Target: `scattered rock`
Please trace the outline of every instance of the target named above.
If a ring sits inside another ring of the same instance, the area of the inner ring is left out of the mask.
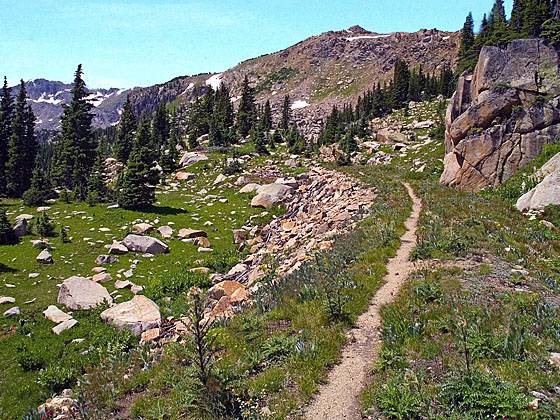
[[[155,227],[150,224],[146,223],[139,223],[132,226],[132,232],[137,233],[135,234],[143,235],[152,231]]]
[[[179,238],[184,239],[191,239],[201,237],[206,237],[208,236],[206,232],[202,230],[188,229],[180,229],[178,235]]]
[[[70,309],[75,310],[91,309],[101,304],[106,303],[111,304],[113,301],[106,288],[95,282],[82,277],[74,276],[65,280],[60,287],[57,303],[64,305]]]
[[[123,243],[119,242],[113,242],[110,247],[108,253],[114,255],[123,255],[128,253],[128,249]]]
[[[21,312],[20,308],[18,307],[12,307],[4,312],[3,315],[5,317],[11,317],[19,315]]]
[[[0,304],[2,304],[15,303],[15,298],[11,297],[4,296],[0,296]]]
[[[113,264],[119,261],[118,257],[117,257],[110,255],[99,255],[96,259],[95,263],[100,265],[104,265]]]
[[[56,334],[56,335],[60,335],[63,332],[71,328],[76,325],[78,321],[72,318],[71,319],[64,321],[52,328],[52,332]]]
[[[162,226],[157,229],[160,234],[164,239],[168,239],[172,237],[174,231],[173,230],[170,226]]]
[[[148,253],[154,255],[165,253],[169,252],[169,247],[164,243],[158,239],[152,237],[129,234],[123,241],[124,244],[130,251],[142,253]]]
[[[58,324],[59,323],[67,321],[73,318],[72,317],[72,316],[64,312],[57,307],[53,305],[50,305],[43,313],[46,319],[47,319]]]
[[[196,152],[186,152],[182,157],[179,163],[180,167],[187,167],[192,165],[198,162],[208,160],[208,157],[200,153]]]
[[[103,321],[122,329],[127,329],[131,331],[136,335],[140,335],[143,332],[160,326],[161,318],[159,307],[152,301],[145,296],[137,295],[129,301],[114,306],[102,312],[100,316]]]
[[[175,179],[179,181],[188,181],[192,180],[196,178],[196,175],[192,173],[180,171],[175,174]]]
[[[97,283],[103,283],[112,280],[112,278],[111,274],[105,272],[101,272],[101,273],[96,274],[92,277],[92,281],[96,282]]]
[[[41,252],[36,258],[36,262],[43,264],[54,264],[54,262],[53,258],[51,254],[48,250],[45,249],[41,251]]]

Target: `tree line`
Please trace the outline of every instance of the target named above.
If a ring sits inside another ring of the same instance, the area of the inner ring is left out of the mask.
[[[560,0],[514,0],[509,20],[507,17],[503,0],[495,0],[490,12],[483,16],[479,30],[476,32],[472,13],[468,14],[461,32],[461,42],[459,54],[460,59],[458,67],[460,71],[474,68],[476,64],[480,50],[484,45],[504,45],[515,39],[542,37],[555,44],[560,43]]]
[[[347,161],[350,154],[358,149],[356,138],[366,136],[370,120],[387,115],[394,109],[406,108],[410,101],[430,100],[439,95],[449,97],[453,94],[455,87],[455,79],[454,74],[450,66],[444,66],[438,75],[431,75],[424,72],[421,66],[411,70],[405,61],[397,59],[394,67],[392,79],[388,84],[383,86],[378,82],[374,88],[369,90],[358,98],[356,105],[346,104],[340,109],[335,105],[330,114],[326,119],[316,147],[338,143]]]

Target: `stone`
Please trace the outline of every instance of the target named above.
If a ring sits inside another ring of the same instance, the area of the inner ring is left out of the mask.
[[[280,202],[281,200],[271,195],[263,193],[261,193],[254,197],[251,202],[251,206],[253,207],[269,209]]]
[[[289,159],[284,162],[284,163],[287,167],[294,168],[300,167],[296,159]]]
[[[376,137],[376,141],[383,144],[392,143],[408,143],[408,137],[404,134],[397,131],[392,130],[388,128],[384,128],[377,131]]]
[[[72,316],[64,312],[54,305],[50,305],[43,313],[46,319],[47,319],[58,324],[59,323],[67,321],[73,318],[72,317]]]
[[[549,355],[549,360],[550,364],[559,369],[560,369],[560,353],[558,352],[551,352]]]
[[[143,235],[152,231],[155,227],[150,224],[146,223],[139,223],[132,226],[132,232],[137,233],[135,234]]]
[[[243,263],[239,263],[233,267],[228,271],[227,275],[229,276],[233,276],[244,273],[246,270],[247,272],[248,266],[245,264]]]
[[[559,68],[560,60],[554,47],[539,39],[522,39],[513,41],[504,48],[486,46],[482,48],[477,65],[472,74],[464,73],[459,79],[456,90],[448,106],[445,121],[446,126],[444,170],[440,180],[441,184],[469,191],[478,191],[486,187],[495,187],[508,179],[521,167],[527,164],[540,154],[545,144],[551,143],[560,136],[560,116],[559,101],[560,87]],[[530,198],[525,197],[522,203],[530,207]],[[539,74],[538,87],[534,75]]]
[[[293,193],[293,189],[291,186],[280,183],[273,183],[271,184],[262,185],[257,191],[258,194],[267,194],[276,198],[282,199]]]
[[[189,272],[205,274],[209,274],[211,270],[207,267],[197,267],[189,269]]]
[[[56,334],[56,335],[60,335],[63,332],[71,328],[77,324],[78,324],[78,321],[72,318],[70,319],[62,322],[56,326],[52,328],[52,332]]]
[[[175,179],[179,181],[188,181],[192,180],[196,178],[196,175],[192,173],[180,171],[175,174]]]
[[[184,168],[192,165],[198,162],[208,160],[208,157],[200,153],[196,152],[186,152],[182,157],[179,163],[180,166]]]
[[[19,218],[21,219],[16,219],[13,229],[14,233],[17,238],[20,238],[28,234],[28,220],[24,218]]]
[[[12,307],[4,312],[3,315],[3,316],[7,318],[19,315],[21,312],[20,308],[18,307]]]
[[[260,184],[253,183],[249,183],[240,189],[239,193],[252,193],[258,190],[261,186]]]
[[[113,264],[119,261],[118,257],[116,257],[112,255],[100,255],[96,258],[95,262],[96,264],[101,265]]]
[[[31,240],[32,247],[40,249],[44,249],[48,248],[49,244],[46,240]]]
[[[216,284],[209,289],[207,293],[207,297],[213,300],[218,301],[224,296],[231,297],[236,290],[240,288],[245,288],[245,286],[239,282],[230,280],[225,280]]]
[[[120,289],[131,288],[133,285],[133,283],[127,280],[117,280],[114,285],[116,289]]]
[[[101,272],[101,273],[96,274],[92,277],[92,281],[96,282],[97,283],[103,283],[112,280],[112,278],[111,274],[105,272]]]
[[[57,302],[73,310],[77,310],[90,309],[102,304],[105,303],[111,304],[113,301],[106,288],[95,282],[82,277],[73,276],[63,281],[59,291]]]
[[[194,244],[197,246],[205,248],[210,248],[211,245],[209,240],[207,237],[201,236],[194,239]]]
[[[244,229],[234,229],[233,232],[233,243],[237,245],[244,243],[247,240],[248,236],[248,231]]]
[[[157,229],[160,234],[164,239],[168,239],[172,237],[174,231],[173,230],[170,226],[162,226]]]
[[[40,254],[36,257],[36,261],[39,263],[44,264],[54,264],[54,262],[53,258],[51,254],[48,250],[44,249],[46,250],[42,250]]]
[[[148,236],[143,236],[132,234],[128,234],[124,240],[123,243],[130,251],[142,253],[148,253],[154,255],[165,253],[169,252],[169,247],[163,242],[158,239]]]
[[[119,242],[113,242],[110,247],[108,252],[112,255],[123,255],[128,253],[128,249],[123,243]]]
[[[559,169],[547,176],[534,188],[522,196],[517,201],[516,206],[519,211],[524,212],[531,210],[541,210],[550,205],[560,205],[560,169]]]
[[[142,286],[137,285],[133,284],[130,289],[132,293],[136,295],[137,294],[143,291],[144,287]]]
[[[118,328],[129,330],[138,336],[143,332],[160,326],[161,322],[161,317],[159,307],[147,297],[140,295],[132,297],[132,300],[118,304],[102,312],[100,316],[103,321]]]
[[[178,237],[182,239],[192,239],[200,237],[206,237],[208,236],[206,232],[202,230],[190,229],[180,229],[178,233]]]
[[[199,253],[208,253],[213,252],[213,249],[204,247],[198,247],[197,250]]]
[[[0,296],[0,304],[16,303],[15,302],[15,298],[6,296]]]
[[[141,337],[141,343],[147,343],[152,342],[158,339],[160,335],[160,328],[153,328],[142,332]]]
[[[213,183],[213,185],[217,185],[227,180],[227,177],[223,174],[219,174],[216,178]]]

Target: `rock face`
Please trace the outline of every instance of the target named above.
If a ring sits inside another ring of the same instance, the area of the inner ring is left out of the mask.
[[[560,105],[559,57],[555,48],[538,39],[512,41],[505,49],[484,46],[473,74],[463,74],[458,81],[458,86],[447,110],[444,169],[440,180],[442,184],[470,191],[477,191],[485,187],[498,185],[513,175],[518,168],[528,163],[540,153],[545,144],[553,142],[560,133]]]
[[[159,327],[161,322],[161,317],[159,307],[152,301],[145,296],[137,295],[131,300],[114,306],[102,312],[100,316],[103,321],[122,329],[127,329],[131,331],[136,335],[140,335],[144,331]]]
[[[60,287],[58,298],[58,303],[64,305],[70,309],[75,310],[91,309],[105,302],[111,304],[113,301],[106,288],[97,283],[82,277],[73,276],[65,280]]]
[[[165,253],[169,251],[169,247],[161,241],[153,237],[130,234],[124,239],[123,243],[127,248],[129,250],[134,252],[147,253],[154,255]]]

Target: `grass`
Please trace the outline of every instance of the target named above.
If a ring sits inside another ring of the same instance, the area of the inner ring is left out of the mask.
[[[441,142],[430,142],[404,157],[396,157],[390,165],[412,184],[425,205],[419,221],[418,243],[413,255],[416,260],[469,261],[472,267],[459,265],[455,268],[446,268],[435,262],[432,268],[416,272],[394,303],[383,308],[383,345],[369,385],[362,395],[364,414],[375,417],[400,418],[472,418],[495,417],[518,418],[555,418],[560,409],[560,398],[552,389],[560,383],[560,372],[548,363],[549,352],[560,349],[559,287],[560,236],[542,225],[539,221],[526,219],[511,204],[522,191],[518,188],[530,170],[526,168],[500,188],[479,194],[467,193],[439,186],[440,161],[443,151]],[[531,166],[539,168],[556,150],[552,144]],[[535,412],[527,407],[535,398],[535,391],[545,395]],[[413,171],[415,159],[427,163],[427,170],[421,173]],[[545,216],[553,220],[557,210],[550,208]]]
[[[108,378],[106,383],[86,384],[81,388],[82,395],[98,395],[97,389],[118,389],[117,395],[96,406],[97,416],[106,416],[118,409],[120,402],[134,394],[129,410],[133,415],[148,419],[156,419],[166,412],[170,417],[199,418],[234,417],[255,418],[265,408],[272,413],[271,418],[283,419],[307,402],[325,378],[328,368],[336,362],[345,339],[345,332],[357,316],[367,308],[369,298],[381,284],[388,258],[394,254],[399,244],[399,237],[404,231],[404,222],[410,211],[410,203],[402,201],[403,187],[396,181],[383,181],[377,167],[345,169],[370,184],[378,187],[379,195],[373,206],[372,215],[360,224],[359,229],[340,238],[322,261],[334,263],[309,263],[280,282],[269,284],[256,298],[256,304],[227,323],[216,327],[213,331],[216,341],[218,360],[215,368],[219,389],[219,402],[209,409],[200,403],[201,391],[193,377],[192,350],[188,345],[175,344],[166,348],[158,363],[150,364],[148,376],[142,369],[133,369],[126,380],[119,376]],[[343,304],[344,318],[333,319],[328,312],[325,275],[335,269],[343,271],[350,281],[341,283],[341,293],[348,297]],[[94,377],[97,371],[105,369],[101,367],[92,372]],[[130,381],[136,384],[131,390]]]
[[[192,267],[207,266],[226,270],[242,257],[234,248],[232,230],[241,227],[252,217],[262,216],[257,221],[267,222],[274,214],[249,207],[250,196],[238,194],[237,187],[212,186],[213,181],[221,169],[222,157],[213,153],[211,161],[198,164],[188,170],[197,174],[196,181],[174,187],[162,187],[158,192],[156,205],[141,212],[118,209],[107,209],[105,205],[90,207],[85,204],[56,202],[48,212],[57,227],[68,226],[71,243],[64,243],[58,238],[50,238],[55,265],[41,265],[34,261],[40,250],[32,247],[30,240],[37,238],[32,235],[24,237],[16,246],[0,246],[1,271],[0,276],[0,295],[13,296],[17,302],[13,305],[4,305],[3,311],[17,304],[23,313],[15,318],[0,318],[0,364],[4,372],[0,377],[0,418],[19,418],[31,408],[36,406],[60,388],[48,375],[56,375],[64,385],[74,384],[85,370],[96,365],[124,342],[123,351],[133,346],[137,340],[102,323],[98,316],[99,311],[73,312],[78,325],[57,337],[50,331],[54,324],[44,319],[42,313],[48,305],[56,304],[59,283],[71,275],[91,276],[97,255],[106,253],[104,245],[123,238],[136,220],[148,221],[159,226],[172,223],[176,233],[181,227],[207,230],[214,253],[200,255],[194,245],[184,243],[176,239],[164,240],[170,247],[170,253],[146,259],[132,254],[121,256],[119,262],[107,267],[114,280],[121,276],[120,272],[129,268],[135,259],[140,260],[130,281],[148,287],[146,291],[160,306],[163,317],[180,314],[184,306],[174,298],[190,284],[176,284],[175,277]],[[22,213],[37,215],[36,209],[23,207],[20,201],[6,200],[2,203],[12,217]],[[112,281],[104,284],[118,303],[133,297],[128,289],[115,291]],[[186,281],[208,285],[208,280],[199,278]],[[218,199],[203,199],[208,195],[215,195],[228,201],[223,203]],[[250,165],[259,165],[264,159],[256,157]],[[29,273],[40,273],[36,278],[29,278]],[[22,351],[29,360],[20,360]],[[99,231],[101,227],[110,228],[109,232]],[[13,284],[16,288],[8,288],[5,284]],[[199,193],[204,187],[208,193]],[[205,222],[211,222],[212,226],[205,226]]]

